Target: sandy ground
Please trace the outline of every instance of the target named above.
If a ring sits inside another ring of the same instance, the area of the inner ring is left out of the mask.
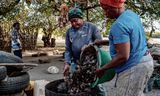
[[[63,77],[63,67],[64,61],[62,57],[62,51],[58,53],[52,52],[55,51],[50,49],[48,52],[46,48],[42,50],[44,51],[42,52],[46,52],[50,55],[46,56],[32,57],[31,56],[32,53],[36,53],[38,51],[32,51],[30,52],[28,51],[24,53],[25,55],[23,57],[24,62],[26,62],[35,63],[39,65],[28,71],[30,75],[30,79],[33,80],[46,80],[50,82],[50,81],[59,80],[57,79],[62,79]],[[104,84],[106,87],[106,91],[108,92],[108,96],[111,96],[112,92],[113,91],[110,91],[114,89],[114,85],[115,79],[113,79],[113,80]],[[150,92],[146,93],[146,96],[160,96],[160,90],[158,89],[154,89]],[[51,74],[47,72],[48,67],[50,67],[51,66],[56,66],[59,70],[59,72],[54,74]],[[39,60],[45,60],[43,61],[47,60],[49,62],[45,63],[41,64],[40,65]]]
[[[34,69],[29,70],[30,78],[32,80],[44,80],[53,81],[58,79],[62,79],[63,77],[63,73],[62,75],[63,69],[63,61],[62,56],[58,56],[59,55],[55,56],[49,56],[45,57],[47,56],[37,57],[24,57],[25,61],[24,59],[24,62],[37,63],[38,63],[38,66],[33,68]],[[59,72],[54,74],[51,74],[47,72],[48,67],[49,67],[52,66],[56,66],[59,70]],[[39,59],[44,59],[42,60],[47,59],[51,60],[50,61],[50,63],[39,64]]]

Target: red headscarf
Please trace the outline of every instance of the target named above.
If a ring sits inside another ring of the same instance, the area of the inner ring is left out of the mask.
[[[100,4],[102,5],[106,5],[118,8],[120,8],[125,4],[123,3],[127,0],[100,0]]]

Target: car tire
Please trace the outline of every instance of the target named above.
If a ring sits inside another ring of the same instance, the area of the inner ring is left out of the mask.
[[[10,53],[4,51],[0,51],[0,63],[23,63],[23,60],[17,56],[14,55]],[[23,70],[23,66],[18,67],[13,65],[14,66],[7,66],[6,64],[7,70],[7,74],[9,74],[13,72],[18,72]]]
[[[8,77],[5,78],[7,79],[2,80],[0,83],[0,94],[3,95],[8,94],[12,94],[20,92],[26,88],[29,84],[30,78],[29,79],[29,74],[26,72],[19,72],[15,73]]]
[[[7,70],[5,66],[0,66],[0,81],[6,78],[7,74]]]
[[[17,56],[14,55],[10,53],[4,51],[0,51],[0,63],[23,63],[23,60]]]

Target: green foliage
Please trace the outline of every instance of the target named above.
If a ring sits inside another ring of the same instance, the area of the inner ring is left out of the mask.
[[[15,6],[16,5],[18,4],[19,0],[1,0],[0,3],[0,15],[4,15],[13,9]]]
[[[3,22],[3,24],[8,24],[6,25],[10,26],[12,25],[14,21],[20,21],[22,29],[25,31],[28,29],[40,28],[48,30],[46,31],[56,36],[64,36],[65,32],[68,27],[69,26],[67,26],[63,28],[59,28],[58,24],[58,20],[57,20],[61,13],[60,10],[60,6],[65,3],[66,5],[67,3],[68,7],[72,7],[76,5],[80,7],[82,9],[84,16],[85,20],[90,21],[96,24],[100,30],[105,36],[108,35],[110,27],[113,21],[109,20],[106,20],[104,16],[103,11],[100,6],[99,4],[99,0],[77,0],[75,3],[75,0],[21,0],[18,5],[15,3],[11,3],[10,11],[9,12],[2,15],[0,15],[1,22]],[[160,1],[158,0],[127,0],[126,3],[127,8],[131,9],[140,14],[143,19],[144,24],[146,28],[151,27],[153,26],[153,22],[152,24],[151,22],[156,20],[160,22],[159,20],[160,14]],[[2,0],[0,3],[1,5],[1,3],[6,0]],[[10,2],[12,1],[16,1],[14,0],[10,0]],[[0,7],[1,10],[4,7]]]

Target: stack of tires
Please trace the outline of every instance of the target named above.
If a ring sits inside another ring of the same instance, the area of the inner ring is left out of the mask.
[[[0,95],[3,96],[1,95],[7,96],[12,94],[16,94],[21,92],[29,85],[30,77],[29,79],[29,74],[26,72],[21,72],[23,71],[23,67],[21,67],[23,66],[19,67],[12,65],[14,66],[9,66],[5,65],[7,66],[0,66]],[[6,52],[0,51],[0,64],[3,63],[23,63],[22,59],[18,57]]]

